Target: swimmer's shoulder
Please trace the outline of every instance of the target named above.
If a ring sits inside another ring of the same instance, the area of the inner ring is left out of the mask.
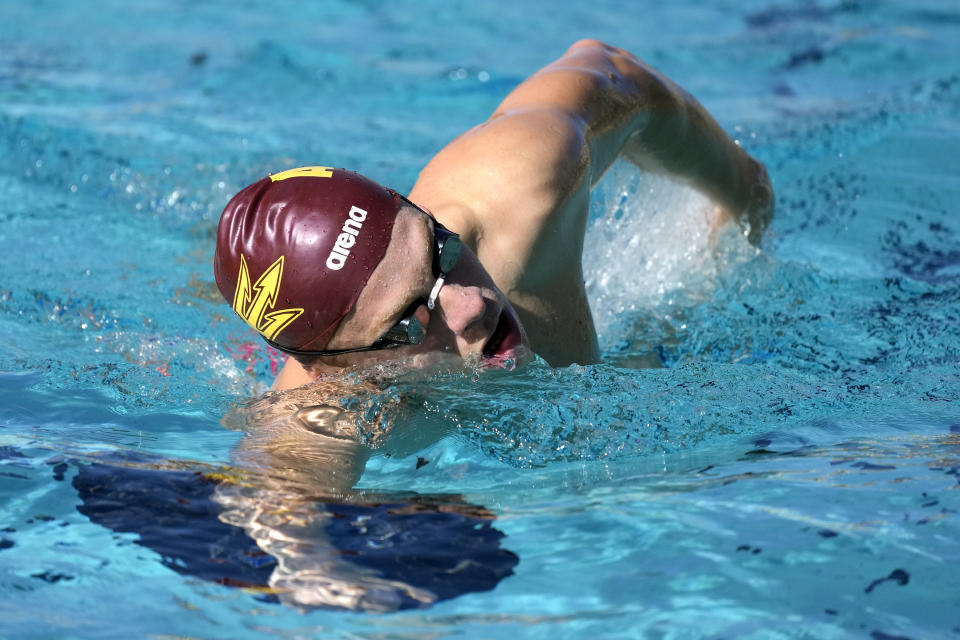
[[[576,187],[589,163],[589,152],[580,121],[568,112],[548,106],[530,106],[496,112],[489,120],[467,131],[438,152],[422,170],[411,193],[414,202],[421,198],[428,207],[459,208],[461,216],[471,216],[463,222],[472,227],[512,226],[540,221],[557,211]]]
[[[456,139],[436,155],[422,171],[409,199],[432,209],[443,223],[458,232],[489,270],[513,262],[517,274],[527,273],[541,264],[556,265],[556,259],[579,252],[580,237],[568,230],[579,227],[578,220],[586,209],[589,187],[584,178],[589,162],[589,154],[583,134],[575,121],[562,111],[551,108],[521,108],[499,114]],[[552,242],[541,242],[547,236]]]

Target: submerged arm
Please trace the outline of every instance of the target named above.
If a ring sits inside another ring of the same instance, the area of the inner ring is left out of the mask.
[[[354,486],[361,475],[370,452],[369,448],[361,443],[357,427],[357,413],[342,409],[336,397],[320,392],[311,393],[305,389],[281,394],[270,394],[234,411],[223,420],[226,427],[246,433],[232,453],[232,460],[241,468],[258,471],[260,480],[275,487],[333,499],[343,499],[352,495]]]
[[[214,500],[222,507],[217,517],[223,522],[243,529],[275,562],[267,582],[271,594],[288,605],[386,612],[411,605],[428,606],[440,597],[434,585],[445,585],[451,573],[481,574],[495,582],[509,574],[516,557],[489,544],[499,539],[487,532],[494,515],[484,507],[465,502],[460,495],[420,495],[407,491],[366,491],[354,487],[372,450],[361,442],[370,439],[375,445],[385,437],[382,421],[358,431],[358,411],[342,408],[338,396],[377,391],[373,386],[319,382],[308,388],[263,397],[225,417],[225,426],[247,432],[232,454],[237,465],[234,480],[218,484]],[[371,565],[388,568],[393,558],[408,558],[413,552],[432,560],[422,571],[399,573],[369,569]],[[396,413],[397,403],[380,404],[379,415]],[[260,566],[270,566],[255,554],[247,553]]]

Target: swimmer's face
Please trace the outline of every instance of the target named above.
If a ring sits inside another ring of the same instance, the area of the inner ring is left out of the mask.
[[[433,267],[433,220],[414,206],[405,205],[397,215],[387,252],[372,274],[352,310],[343,320],[327,346],[328,350],[357,348],[373,344],[414,305],[414,314],[426,329],[422,344],[318,358],[317,363],[338,366],[355,366],[388,360],[407,359],[415,366],[426,366],[454,359],[477,359],[481,365],[511,368],[530,358],[529,344],[515,312],[471,250],[465,245],[455,266],[448,274],[431,311],[425,303],[415,304],[428,298],[437,280]]]

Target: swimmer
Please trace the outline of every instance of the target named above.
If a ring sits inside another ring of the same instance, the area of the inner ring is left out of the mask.
[[[740,148],[688,92],[626,51],[592,40],[583,40],[514,89],[487,120],[456,138],[431,159],[406,197],[350,171],[322,165],[274,173],[239,192],[225,208],[219,225],[214,266],[218,287],[231,306],[273,346],[291,355],[274,384],[276,391],[299,387],[327,374],[389,360],[401,360],[419,368],[454,358],[507,369],[523,363],[535,352],[553,366],[599,361],[598,342],[584,285],[581,262],[591,189],[619,156],[645,170],[684,183],[708,196],[717,206],[717,222],[738,221],[755,244],[772,217],[774,197],[764,166]]]
[[[581,263],[591,190],[618,157],[701,191],[717,206],[716,224],[737,220],[757,243],[773,212],[773,195],[764,167],[740,148],[691,95],[629,53],[591,39],[575,43],[563,56],[516,87],[488,119],[448,144],[423,169],[406,197],[350,171],[326,166],[305,167],[272,174],[245,188],[227,204],[220,221],[214,265],[217,286],[234,310],[272,345],[291,356],[273,385],[275,390],[230,413],[223,425],[246,432],[231,455],[236,465],[262,478],[259,494],[246,485],[220,496],[233,511],[267,516],[233,520],[279,560],[267,581],[283,601],[300,606],[366,607],[383,589],[368,570],[350,573],[340,552],[325,553],[323,512],[308,522],[311,533],[308,563],[297,545],[271,529],[275,513],[316,502],[366,504],[371,498],[356,487],[369,456],[387,440],[394,424],[387,414],[404,401],[400,398],[379,407],[377,417],[361,416],[340,400],[362,387],[346,384],[338,372],[388,362],[422,369],[445,363],[512,368],[537,354],[553,366],[599,361],[599,348],[584,285]],[[401,458],[431,441],[430,425],[417,422],[417,433],[390,440],[391,452]],[[425,606],[441,595],[417,592],[418,606]],[[281,496],[283,509],[260,496]]]

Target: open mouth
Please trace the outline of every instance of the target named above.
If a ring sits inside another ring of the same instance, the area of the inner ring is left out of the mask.
[[[485,365],[512,370],[516,366],[517,348],[521,342],[519,328],[509,312],[505,309],[500,312],[497,325],[482,349],[483,360]]]

